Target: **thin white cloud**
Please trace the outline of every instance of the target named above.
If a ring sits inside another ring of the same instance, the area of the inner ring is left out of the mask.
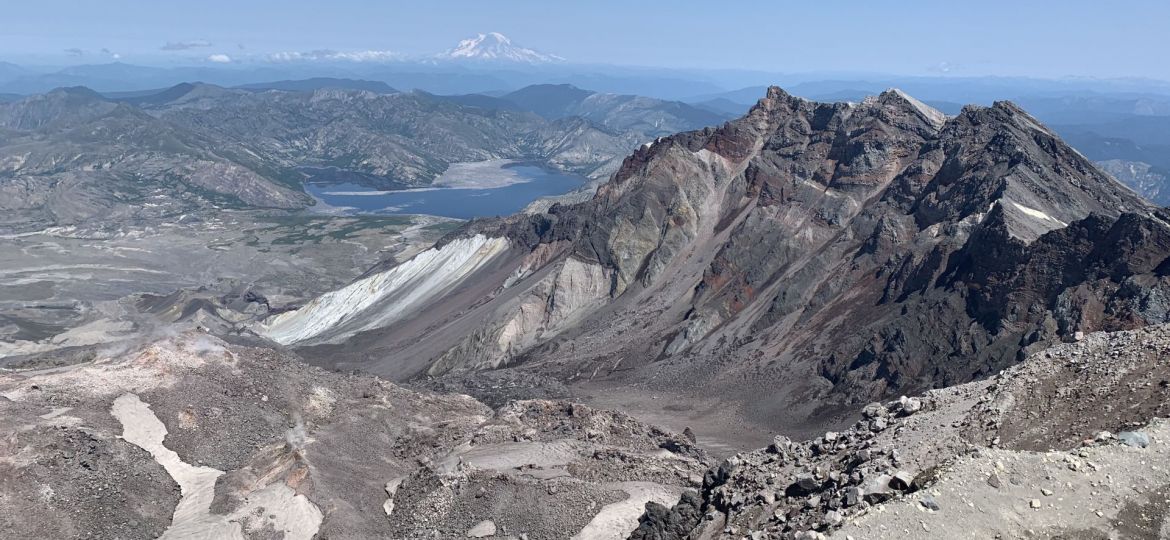
[[[169,51],[182,51],[196,48],[211,47],[213,44],[205,40],[192,40],[188,41],[169,42],[162,46],[160,50]]]
[[[387,62],[405,59],[405,55],[394,51],[380,50],[348,51],[319,50],[304,52],[280,52],[269,54],[266,59],[273,62],[329,61],[370,62]]]
[[[207,60],[214,63],[230,63],[233,61],[231,57],[225,54],[213,54],[209,56],[208,55]]]
[[[927,67],[928,71],[946,74],[959,70],[961,66],[955,64],[947,61],[941,61],[934,65]]]

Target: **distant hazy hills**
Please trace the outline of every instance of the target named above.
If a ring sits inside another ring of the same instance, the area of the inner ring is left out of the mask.
[[[678,99],[699,94],[719,92],[723,89],[704,75],[663,69],[605,66],[586,66],[557,63],[526,63],[468,59],[443,61],[430,59],[422,62],[345,62],[333,61],[264,63],[243,65],[155,67],[134,65],[120,62],[78,66],[49,70],[31,70],[15,66],[10,69],[0,69],[0,94],[26,95],[46,92],[58,87],[85,86],[101,92],[123,92],[166,88],[183,82],[198,81],[229,87],[253,85],[270,81],[293,81],[319,78],[356,79],[381,82],[399,90],[421,90],[438,94],[504,93],[535,84],[566,83],[603,92],[643,95],[668,99]]]
[[[311,199],[297,189],[293,180],[242,149],[227,147],[197,131],[158,118],[135,106],[106,99],[85,88],[66,88],[0,106],[0,209],[4,209],[0,224],[27,227],[94,220],[113,220],[178,213],[205,206],[236,205],[291,208],[311,205]]]
[[[240,85],[238,88],[261,91],[268,90],[277,90],[295,92],[306,92],[329,88],[335,88],[366,91],[383,94],[396,93],[397,90],[383,82],[362,80],[320,77],[301,80],[288,80]]]
[[[713,125],[740,115],[707,110],[678,101],[666,101],[642,96],[595,93],[566,84],[556,85],[533,85],[502,96],[505,100],[550,119],[579,116],[620,131],[632,130],[657,136],[675,133],[681,125]]]
[[[717,124],[726,118],[681,103],[634,96],[613,96],[559,86],[552,90],[574,96],[562,114],[551,115],[543,102],[524,98],[529,94],[551,94],[546,88],[497,98],[483,95],[437,96],[421,92],[398,92],[384,83],[348,79],[318,78],[229,88],[203,83],[183,83],[163,90],[101,94],[84,87],[63,88],[0,105],[0,190],[9,223],[58,223],[182,212],[204,206],[302,207],[313,203],[301,190],[305,167],[332,167],[360,173],[379,188],[392,189],[429,184],[452,163],[506,158],[538,161],[583,175],[607,175],[632,149],[661,135]]]
[[[1129,161],[1117,159],[1098,161],[1097,166],[1151,201],[1161,206],[1170,206],[1170,168],[1153,165],[1140,161]]]

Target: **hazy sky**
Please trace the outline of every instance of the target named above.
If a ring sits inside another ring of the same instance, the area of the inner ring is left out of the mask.
[[[458,40],[480,32],[497,31],[510,36],[516,43],[580,62],[673,67],[756,69],[775,72],[862,71],[904,74],[1012,75],[1170,78],[1167,32],[1170,21],[1170,3],[1164,0],[1104,1],[983,0],[970,2],[940,0],[666,1],[417,1],[203,0],[199,1],[119,0],[24,0],[4,2],[0,24],[0,59],[22,63],[59,64],[102,63],[116,58],[130,63],[191,64],[230,60],[236,63],[266,62],[272,53],[326,50],[351,52],[374,51],[421,55],[449,49]]]

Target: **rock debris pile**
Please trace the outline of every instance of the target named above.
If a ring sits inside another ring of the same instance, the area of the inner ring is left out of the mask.
[[[1170,417],[1170,326],[1156,326],[1134,331],[1091,334],[1079,342],[1055,346],[987,380],[866,406],[851,428],[798,442],[779,435],[768,448],[737,455],[706,472],[701,489],[684,494],[673,507],[650,504],[632,538],[639,540],[689,538],[819,538],[844,530],[861,537],[933,537],[931,531],[958,530],[954,524],[970,518],[973,528],[1008,537],[1045,530],[1045,522],[1028,513],[1016,515],[1001,510],[1011,508],[1052,514],[1051,532],[1062,519],[1096,532],[1132,531],[1137,537],[1162,538],[1167,500],[1157,496],[1170,485],[1170,451],[1158,443],[1167,436],[1167,423],[1156,419]],[[1144,528],[1127,529],[1116,521],[1116,508],[1138,508],[1155,503],[1161,511],[1147,514]],[[982,504],[981,513],[998,507],[994,516],[970,516]],[[901,535],[891,523],[912,522]]]

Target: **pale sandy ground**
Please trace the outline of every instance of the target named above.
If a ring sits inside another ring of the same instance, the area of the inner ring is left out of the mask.
[[[647,423],[661,426],[680,433],[689,427],[697,435],[697,443],[706,451],[717,457],[725,457],[766,446],[777,433],[765,426],[754,424],[738,410],[739,404],[732,401],[691,394],[685,395],[659,390],[652,391],[630,385],[616,385],[599,382],[587,382],[572,385],[575,400],[596,408],[623,411]]]
[[[139,294],[168,295],[180,289],[194,291],[213,299],[239,289],[260,292],[274,305],[299,304],[323,292],[343,286],[374,265],[389,259],[405,260],[430,246],[452,220],[421,216],[379,217],[271,216],[258,212],[224,212],[217,215],[185,216],[169,222],[131,224],[109,230],[61,227],[0,237],[0,359],[123,340],[141,334],[154,322],[139,312],[136,302]]]
[[[492,189],[527,182],[531,180],[508,166],[519,163],[515,160],[499,159],[475,162],[453,163],[448,168],[441,176],[434,181],[435,186],[458,189]]]
[[[1170,538],[1170,522],[1164,521],[1170,505],[1170,421],[1158,420],[1145,431],[1151,436],[1151,445],[1145,449],[1118,445],[1098,446],[1067,452],[1029,452],[991,449],[981,450],[977,457],[962,457],[946,469],[939,483],[931,487],[925,495],[912,496],[882,505],[843,526],[831,538],[869,539],[874,538],[935,539],[944,534],[949,538],[1033,538],[1040,531],[1062,530],[1065,539],[1094,538]],[[927,510],[919,501],[927,494],[941,507],[938,511]],[[1155,536],[1147,536],[1143,530],[1163,519]],[[990,485],[988,480],[994,474],[999,480],[999,489]],[[1128,531],[1124,536],[1112,536],[1101,531]],[[1133,500],[1145,501],[1145,505],[1133,505]]]

